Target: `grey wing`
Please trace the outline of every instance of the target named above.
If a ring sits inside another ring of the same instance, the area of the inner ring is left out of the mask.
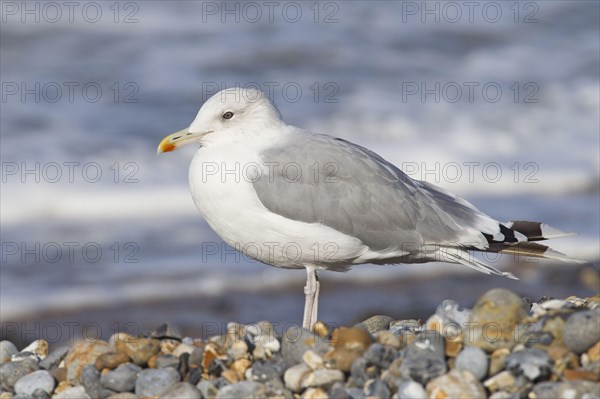
[[[466,201],[426,183],[411,179],[399,169],[370,150],[341,139],[305,132],[297,132],[283,145],[271,148],[262,154],[264,163],[269,166],[267,174],[253,183],[259,199],[268,210],[290,219],[310,223],[320,223],[359,239],[373,250],[382,251],[399,248],[408,252],[423,245],[466,246],[487,247],[487,241],[482,233],[494,235],[499,231],[498,223],[479,211]]]

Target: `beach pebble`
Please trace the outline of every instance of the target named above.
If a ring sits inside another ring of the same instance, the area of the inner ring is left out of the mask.
[[[600,388],[598,384],[593,382],[587,381],[570,381],[572,382],[561,383],[558,388],[558,399],[595,399],[600,397]]]
[[[397,393],[399,399],[427,399],[427,394],[425,390],[422,385],[414,381],[411,380],[398,385],[398,389]]]
[[[600,309],[594,310],[582,311],[571,314],[564,325],[563,340],[566,346],[575,352],[580,354],[588,350],[593,345],[600,340]]]
[[[471,313],[469,321],[474,328],[467,330],[472,333],[462,339],[467,346],[477,346],[489,353],[500,348],[512,348],[516,343],[514,336],[514,329],[522,319],[528,315],[527,308],[524,302],[519,296],[508,290],[504,289],[492,289],[478,299]]]
[[[32,359],[26,359],[16,362],[8,362],[0,364],[0,388],[7,391],[11,391],[18,380],[22,377],[39,369],[38,363]]]
[[[152,338],[161,340],[166,339],[172,339],[176,340],[181,341],[183,336],[180,329],[175,326],[165,323],[149,333],[144,335],[144,336],[148,338]]]
[[[39,362],[40,367],[46,370],[50,370],[55,368],[59,366],[59,365],[64,359],[69,351],[70,347],[68,346],[62,346],[49,353],[46,357]]]
[[[180,357],[184,354],[191,354],[195,348],[194,346],[182,343],[176,347],[172,353],[172,355],[179,357]]]
[[[83,368],[80,380],[82,385],[85,389],[86,393],[93,399],[97,399],[101,398],[102,387],[100,383],[100,374],[94,365],[87,365]]]
[[[369,363],[381,368],[388,368],[398,355],[398,351],[390,346],[385,346],[377,343],[373,343],[375,344],[370,345],[366,351],[362,355],[367,361]]]
[[[382,380],[372,379],[366,382],[363,390],[365,394],[368,398],[376,398],[385,399],[391,397],[391,392],[389,388]]]
[[[169,354],[165,355],[160,355],[156,358],[155,362],[156,368],[159,368],[172,367],[176,369],[178,368],[180,362],[180,358],[172,354]]]
[[[135,394],[142,397],[146,396],[149,397],[157,395],[161,395],[167,391],[171,386],[180,381],[180,377],[175,369],[169,367],[162,369],[145,369],[138,373],[137,379],[135,385]]]
[[[53,399],[91,399],[89,395],[86,392],[83,386],[73,386],[75,387],[70,387],[53,396]]]
[[[471,310],[463,307],[453,300],[446,299],[437,307],[435,313],[442,318],[445,322],[451,323],[455,323],[463,328],[469,320],[471,315]]]
[[[199,389],[193,385],[189,383],[185,382],[178,382],[169,388],[165,393],[160,396],[160,399],[202,399],[202,395]]]
[[[43,339],[39,339],[34,341],[22,350],[21,353],[27,354],[28,353],[32,353],[40,359],[44,359],[48,354],[49,345],[47,341]]]
[[[83,369],[87,364],[95,364],[98,357],[102,354],[110,351],[110,346],[107,342],[101,341],[77,341],[71,348],[65,358],[65,364],[67,371],[67,379],[72,382],[78,383]]]
[[[375,315],[355,325],[354,327],[362,328],[366,330],[370,334],[374,334],[379,331],[386,330],[389,328],[390,324],[394,319],[390,317],[382,315]]]
[[[306,364],[302,362],[287,369],[284,374],[284,378],[285,386],[293,392],[300,392],[302,380],[311,372],[311,368]]]
[[[301,388],[314,387],[321,387],[328,388],[336,382],[340,382],[344,381],[344,374],[342,371],[335,369],[318,369],[312,371],[302,379],[301,384]]]
[[[323,389],[319,388],[307,388],[303,393],[301,397],[303,399],[329,399],[326,392]]]
[[[500,391],[501,390],[511,389],[516,385],[516,380],[513,374],[508,371],[503,371],[491,377],[486,380],[483,385],[492,392]]]
[[[287,366],[287,368],[304,361],[303,360],[304,351],[311,350],[320,355],[326,353],[330,347],[321,337],[307,330],[295,327],[291,327],[285,332],[282,338],[281,353]]]
[[[426,387],[426,391],[429,397],[434,398],[450,398],[473,399],[485,398],[486,394],[484,389],[477,378],[468,371],[452,370],[447,374],[436,378],[430,381]]]
[[[545,380],[549,377],[552,371],[552,361],[549,355],[545,352],[539,349],[530,348],[511,353],[506,359],[505,369],[512,371],[516,375],[524,375],[528,380],[533,381]]]
[[[116,343],[118,352],[124,353],[136,364],[142,366],[146,364],[150,358],[160,351],[160,341],[155,339],[146,338],[124,337]]]
[[[213,383],[207,380],[201,380],[196,386],[201,393],[203,398],[206,399],[212,399],[216,398],[218,392],[217,388],[213,385]]]
[[[41,389],[50,394],[54,390],[55,382],[51,374],[45,370],[38,370],[26,375],[22,377],[15,383],[14,389],[17,395],[32,395],[36,390]]]
[[[138,398],[135,394],[128,392],[119,392],[121,393],[110,394],[112,395],[106,397],[106,399],[138,399]]]
[[[260,383],[252,381],[244,381],[238,383],[225,386],[219,389],[216,398],[219,399],[237,399],[241,398],[254,399],[261,399],[265,397],[265,386]]]
[[[104,353],[97,358],[95,363],[95,367],[99,370],[107,369],[112,370],[119,366],[121,364],[127,363],[131,361],[128,355],[125,353],[120,352],[116,353],[110,352],[106,352],[108,353]]]
[[[335,341],[334,350],[328,353],[325,357],[326,360],[331,361],[334,367],[343,371],[347,372],[351,370],[353,362],[363,354],[366,349],[370,346],[373,341],[371,336],[365,329],[356,327],[350,328],[341,327],[343,328],[336,329],[333,334]]]
[[[425,331],[418,336],[404,351],[403,360],[400,366],[399,375],[407,379],[412,379],[424,385],[431,380],[446,373],[447,367],[445,359],[444,344],[444,339],[438,332],[430,331]]]
[[[537,384],[533,387],[530,396],[534,396],[536,398],[559,398],[558,390],[561,384],[558,382],[550,381],[546,381]]]
[[[256,361],[252,366],[252,381],[265,382],[270,380],[279,379],[283,376],[285,368],[282,362],[276,362]]]
[[[103,387],[118,392],[134,391],[134,389],[138,373],[142,370],[139,366],[131,363],[126,363],[120,365],[115,369],[101,375],[100,382]]]
[[[304,363],[306,363],[310,368],[314,370],[315,369],[322,368],[324,365],[324,361],[322,357],[318,355],[314,352],[310,350],[309,350],[304,353],[303,357]]]
[[[328,392],[328,398],[343,399],[350,399],[350,396],[347,391],[343,383],[341,382],[337,382],[332,385]]]
[[[486,353],[478,347],[466,347],[460,352],[456,358],[455,368],[458,370],[463,370],[470,371],[477,379],[482,380],[487,375],[488,369],[488,359]]]
[[[18,349],[16,347],[12,342],[5,340],[1,341],[0,342],[0,363],[4,363],[11,360],[12,356],[18,353]]]

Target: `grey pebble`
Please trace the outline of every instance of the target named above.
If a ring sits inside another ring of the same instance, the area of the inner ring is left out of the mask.
[[[431,380],[446,373],[447,369],[444,350],[444,339],[438,332],[432,331],[425,331],[418,336],[405,350],[403,360],[400,366],[399,373],[403,378],[412,379],[424,385]]]
[[[257,382],[251,381],[245,381],[225,386],[218,390],[217,399],[237,399],[241,398],[252,399],[261,399],[265,397],[265,392],[266,390],[263,384]]]
[[[368,361],[364,357],[360,357],[353,361],[350,372],[350,375],[353,381],[358,385],[362,387],[368,380],[376,377],[376,370],[372,369],[368,369]]]
[[[202,395],[199,389],[193,385],[189,383],[185,382],[180,382],[175,384],[166,392],[159,397],[162,399],[183,399],[181,398],[190,399],[202,399]]]
[[[481,381],[487,375],[489,362],[486,353],[481,349],[477,347],[467,346],[459,353],[456,359],[455,368],[459,370],[465,370],[470,372]]]
[[[170,354],[165,354],[158,356],[156,359],[156,368],[162,368],[171,367],[177,369],[179,365],[180,360],[177,356]]]
[[[364,391],[365,395],[370,398],[374,398],[387,399],[391,397],[391,392],[389,388],[383,381],[379,380],[370,380],[365,384]]]
[[[16,394],[28,396],[31,396],[36,390],[41,389],[48,393],[48,394],[52,392],[55,386],[55,381],[51,374],[44,370],[39,370],[23,376],[17,381],[14,387]]]
[[[290,327],[284,334],[282,338],[281,348],[281,352],[286,365],[288,368],[297,364],[303,362],[303,356],[306,351],[310,349],[317,354],[322,356],[331,348],[329,344],[324,341],[321,337],[307,330],[296,327]]]
[[[577,312],[571,315],[567,320],[564,326],[563,340],[568,348],[580,354],[586,351],[594,344],[600,340],[600,307],[593,310]]]
[[[328,392],[328,397],[332,399],[350,399],[350,396],[347,391],[342,382],[336,382],[336,383],[332,385]]]
[[[5,340],[1,341],[0,342],[0,363],[3,363],[11,360],[12,356],[18,353],[18,349],[16,347],[12,342]]]
[[[347,393],[351,399],[362,399],[366,398],[366,397],[362,389],[354,387],[347,389]]]
[[[36,389],[32,394],[32,398],[35,399],[48,399],[50,398],[50,394],[46,391],[43,389]]]
[[[165,323],[160,326],[154,330],[149,333],[144,334],[145,337],[159,339],[172,339],[176,340],[181,341],[183,337],[181,330],[175,326]]]
[[[83,386],[76,386],[67,389],[53,396],[53,399],[92,399],[87,394]]]
[[[450,322],[455,323],[462,327],[464,327],[469,320],[471,314],[471,310],[463,307],[453,300],[446,299],[437,307],[435,313],[442,318],[445,323]]]
[[[542,382],[535,385],[532,389],[532,391],[536,398],[558,398],[558,390],[560,386],[560,382],[546,381],[547,382]]]
[[[388,368],[393,361],[398,357],[398,351],[392,347],[376,343],[370,345],[367,350],[363,353],[363,357],[367,360],[367,362],[384,369]]]
[[[180,381],[180,377],[177,371],[172,368],[168,367],[163,369],[146,369],[141,371],[138,375],[135,385],[135,393],[137,396],[148,397],[159,395],[161,395],[169,390],[171,386]]]
[[[94,365],[87,365],[83,368],[80,380],[81,380],[81,384],[85,389],[86,393],[93,399],[102,399],[102,387],[100,381],[100,373]]]
[[[70,348],[69,346],[63,346],[49,353],[47,357],[43,359],[38,363],[40,367],[46,370],[50,370],[56,368],[60,363],[66,356]]]
[[[38,363],[32,359],[26,359],[16,362],[9,362],[0,364],[0,386],[3,390],[10,391],[12,390],[16,382],[22,377],[39,369]]]
[[[105,374],[101,375],[100,382],[103,387],[118,392],[124,392],[133,391],[136,383],[137,375],[142,369],[137,365],[130,363],[120,364],[115,370],[112,370]]]
[[[196,386],[200,391],[201,392],[204,399],[211,399],[215,398],[218,392],[217,388],[209,381],[207,380],[201,380]]]
[[[202,372],[201,368],[191,368],[185,380],[185,381],[190,383],[194,385],[197,385],[200,381],[202,377]]]
[[[270,380],[276,379],[281,380],[281,377],[286,369],[282,363],[277,363],[261,361],[256,361],[252,366],[252,380],[259,382],[266,382]]]
[[[373,334],[379,331],[386,330],[388,329],[391,323],[395,320],[391,317],[380,315],[375,315],[359,323],[354,326],[355,327],[363,328],[371,334]]]
[[[522,375],[531,381],[537,381],[544,380],[550,376],[552,371],[552,360],[548,354],[540,349],[532,348],[528,348],[523,350],[511,353],[507,358],[505,368],[516,375]]]

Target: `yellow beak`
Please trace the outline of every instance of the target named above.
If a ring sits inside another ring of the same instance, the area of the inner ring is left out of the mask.
[[[158,146],[157,151],[157,155],[166,152],[171,152],[179,147],[190,143],[196,141],[205,135],[211,132],[211,131],[196,133],[189,132],[189,128],[187,128],[174,133],[167,136],[162,140]]]

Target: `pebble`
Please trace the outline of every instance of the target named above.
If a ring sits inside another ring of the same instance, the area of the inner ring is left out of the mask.
[[[465,370],[471,372],[477,379],[482,380],[487,375],[488,369],[488,359],[486,353],[478,347],[466,347],[460,352],[456,358],[455,368],[458,370]]]
[[[55,389],[55,381],[51,374],[45,370],[38,370],[24,376],[17,381],[14,387],[16,394],[25,396],[32,395],[36,390],[41,389],[49,394]]]
[[[151,338],[163,340],[168,339],[181,341],[183,336],[180,330],[175,326],[165,323],[160,326],[146,335],[147,338]]]
[[[235,341],[231,346],[227,353],[229,357],[230,357],[235,360],[237,360],[246,357],[248,352],[248,345],[243,341]]]
[[[171,386],[180,380],[180,376],[175,369],[169,367],[164,369],[146,369],[139,372],[135,385],[135,393],[137,396],[148,397],[157,395],[161,395],[167,391]]]
[[[362,355],[367,361],[369,363],[381,368],[387,369],[390,365],[398,356],[398,351],[392,347],[386,346],[377,343],[373,343],[375,344],[370,345],[366,351]]]
[[[399,375],[407,379],[412,379],[424,385],[431,380],[446,373],[447,369],[444,350],[444,339],[438,332],[432,331],[425,331],[418,336],[405,350],[399,371]]]
[[[573,313],[566,321],[564,325],[563,340],[566,346],[575,352],[580,354],[588,350],[593,345],[600,340],[600,309],[586,311]]]
[[[573,381],[565,383],[561,383],[558,388],[558,399],[595,399],[600,397],[600,393],[598,384],[593,382],[585,381]]]
[[[195,348],[194,346],[181,343],[183,344],[178,345],[172,353],[175,356],[180,357],[184,354],[191,354]]]
[[[49,345],[47,341],[43,339],[39,339],[34,341],[22,350],[21,353],[32,353],[36,355],[40,359],[44,359],[48,354]]]
[[[30,359],[26,359],[16,362],[8,362],[0,364],[0,386],[3,390],[10,391],[12,390],[16,382],[22,377],[39,369],[38,363],[34,360]]]
[[[483,385],[487,388],[492,392],[503,390],[507,388],[515,387],[516,380],[512,373],[508,371],[503,371],[491,377],[485,381]]]
[[[361,328],[365,329],[369,334],[374,334],[377,332],[389,329],[390,323],[394,321],[394,319],[390,317],[382,315],[375,315],[355,325],[354,327]]]
[[[135,394],[128,392],[119,392],[121,393],[112,394],[105,399],[138,399],[138,398]]]
[[[343,371],[347,372],[351,370],[353,362],[363,354],[366,349],[370,346],[373,341],[371,336],[365,329],[356,327],[350,328],[342,327],[334,331],[332,340],[335,340],[334,349],[325,356],[326,360],[331,361],[334,367]]]
[[[126,363],[120,365],[115,369],[101,375],[100,382],[103,387],[117,392],[134,391],[137,375],[142,369],[137,365],[130,363]]]
[[[490,356],[489,367],[488,375],[494,375],[498,373],[504,369],[507,356],[510,354],[510,350],[506,348],[496,349]]]
[[[432,380],[427,384],[426,389],[428,396],[432,398],[447,398],[478,399],[486,397],[486,393],[479,381],[473,374],[467,371],[457,370],[451,370],[449,373],[438,377]]]
[[[402,342],[400,339],[400,337],[394,334],[389,331],[380,331],[375,334],[376,340],[379,344],[389,346],[396,349],[400,349],[402,346]]]
[[[339,382],[338,383],[334,383],[328,392],[328,396],[329,398],[342,399],[350,399],[350,397],[343,383]]]
[[[100,374],[94,365],[90,365],[85,366],[82,371],[81,378],[81,383],[85,390],[88,395],[93,399],[100,399],[102,396],[102,387],[100,383]]]
[[[373,379],[368,381],[367,381],[364,387],[364,391],[365,395],[369,398],[375,398],[386,399],[391,397],[391,392],[388,386],[384,382],[380,380]]]
[[[303,358],[304,363],[306,363],[310,368],[314,370],[319,368],[323,368],[324,364],[324,361],[322,357],[318,355],[314,352],[310,350],[309,350],[304,353]]]
[[[466,345],[479,347],[489,353],[500,348],[512,348],[516,343],[514,336],[514,330],[521,320],[525,318],[528,314],[526,306],[523,300],[517,294],[505,289],[492,289],[479,298],[474,307],[470,316],[469,321],[474,328],[466,330],[473,333],[462,339]]]
[[[548,378],[552,371],[552,360],[548,354],[540,349],[530,348],[511,353],[506,359],[505,369],[512,371],[516,375],[524,375],[528,380],[533,381],[544,380]]]
[[[49,353],[50,354],[39,362],[40,367],[46,370],[50,370],[55,368],[59,366],[59,365],[64,359],[69,351],[70,347],[66,345],[61,347],[60,347]]]
[[[309,388],[304,391],[304,392],[302,396],[302,399],[328,399],[328,397],[327,392],[320,388]]]
[[[71,348],[65,358],[65,364],[67,371],[67,379],[72,382],[78,383],[83,369],[87,364],[95,364],[98,357],[102,354],[110,351],[110,346],[107,342],[101,341],[77,341]]]
[[[266,390],[264,385],[260,383],[252,381],[245,381],[225,386],[219,389],[216,398],[219,399],[237,399],[241,398],[252,399],[261,399],[265,397],[265,392]]]
[[[83,386],[75,386],[66,389],[63,391],[53,396],[53,399],[91,399],[90,397],[86,392]]]
[[[11,360],[12,356],[18,353],[18,349],[16,347],[12,342],[5,340],[1,341],[0,342],[0,363],[4,363]]]
[[[216,398],[218,391],[216,387],[209,381],[208,380],[204,380],[199,382],[196,386],[200,391],[204,399],[212,399]]]
[[[155,368],[159,368],[172,367],[176,369],[178,368],[180,360],[179,357],[176,356],[172,354],[168,354],[164,355],[158,355],[155,361]]]
[[[142,366],[146,364],[150,358],[160,351],[160,340],[149,338],[137,338],[125,335],[119,335],[118,339],[116,342],[116,348],[118,352],[126,354],[136,364]]]
[[[185,382],[178,382],[169,388],[165,393],[160,396],[161,399],[202,399],[202,395],[199,389],[193,385],[189,383]]]
[[[590,362],[595,362],[600,361],[600,339],[596,344],[591,347],[587,352],[588,357]]]
[[[102,354],[97,358],[95,363],[95,367],[99,370],[107,369],[112,370],[121,364],[130,362],[129,356],[125,353],[120,352],[116,353],[111,352],[107,352]]]
[[[264,382],[275,379],[279,379],[283,376],[285,368],[282,361],[278,362],[256,361],[252,366],[252,371],[251,376],[253,381]]]
[[[284,361],[287,367],[290,367],[303,361],[304,352],[311,350],[318,354],[324,354],[330,349],[330,345],[317,335],[307,330],[296,327],[293,327],[286,330],[282,339],[281,352]]]
[[[300,392],[301,388],[302,380],[311,372],[311,368],[307,364],[303,363],[300,363],[287,369],[284,374],[284,378],[285,386],[293,392]]]
[[[422,385],[414,381],[411,380],[406,382],[399,385],[397,393],[399,399],[427,399],[427,394],[425,390]]]
[[[335,369],[318,369],[312,371],[302,379],[301,384],[301,388],[314,387],[321,387],[328,388],[336,382],[340,382],[344,381],[344,374],[342,371]]]

